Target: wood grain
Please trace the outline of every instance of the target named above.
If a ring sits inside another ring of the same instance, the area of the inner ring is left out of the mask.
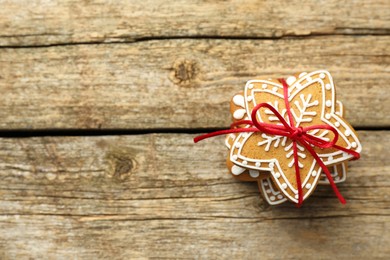
[[[230,124],[229,101],[234,94],[242,90],[246,81],[260,75],[274,77],[284,76],[300,71],[309,71],[326,68],[333,74],[338,91],[338,98],[343,101],[347,109],[347,118],[354,126],[361,127],[373,126],[378,127],[390,126],[390,92],[383,90],[390,80],[390,58],[388,54],[390,36],[370,36],[362,37],[340,36],[327,36],[301,39],[267,40],[178,40],[148,41],[130,44],[110,44],[67,46],[60,46],[45,48],[6,48],[0,49],[0,129],[156,129],[225,127]]]
[[[302,258],[341,259],[385,259],[389,254],[390,193],[388,149],[390,142],[390,131],[359,131],[364,149],[361,160],[351,163],[349,179],[338,187],[349,202],[346,206],[340,205],[329,187],[320,187],[300,210],[289,204],[273,207],[267,206],[260,197],[255,184],[235,181],[227,172],[224,163],[226,150],[222,148],[223,138],[219,137],[194,145],[192,141],[193,135],[179,134],[157,134],[126,136],[84,137],[54,137],[1,139],[0,160],[0,255],[2,259],[45,258],[75,258],[84,259],[121,258],[208,258],[293,259]]]
[[[276,38],[288,35],[296,35],[300,36],[311,35],[338,34],[384,34],[389,33],[390,15],[388,11],[390,7],[389,1],[383,0],[364,1],[360,0],[351,2],[346,0],[313,1],[307,0],[279,1],[268,1],[248,0],[242,1],[176,0],[172,1],[160,0],[129,1],[67,0],[44,1],[40,0],[0,0],[0,23],[0,46],[25,46],[78,43],[103,42],[120,42],[148,38],[197,37],[263,37]]]
[[[347,119],[357,128],[390,129],[390,93],[387,89],[390,81],[390,1],[382,0],[362,1],[331,0],[327,1],[183,0],[104,1],[100,0],[0,0],[0,135],[16,131],[29,135],[29,130],[42,130],[46,134],[71,134],[70,129],[80,130],[111,129],[133,130],[124,133],[200,131],[204,128],[221,128],[230,125],[229,102],[231,96],[242,89],[246,81],[257,76],[279,77],[302,71],[327,69],[333,74],[339,97],[347,107]],[[14,138],[0,138],[0,259],[147,259],[151,258],[256,259],[387,259],[390,254],[390,197],[389,162],[390,131],[358,131],[363,147],[362,159],[350,163],[348,181],[337,186],[349,202],[345,206],[338,203],[329,186],[320,186],[300,210],[290,203],[273,208],[263,201],[254,183],[239,182],[227,174],[222,136],[194,145],[192,139],[196,134],[143,134],[108,136],[69,136]]]

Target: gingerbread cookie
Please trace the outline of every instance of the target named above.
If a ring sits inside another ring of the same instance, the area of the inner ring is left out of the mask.
[[[341,202],[345,202],[334,183],[331,172],[328,168],[333,168],[333,175],[336,171],[339,178],[339,172],[346,172],[346,168],[340,165],[348,160],[360,158],[361,145],[354,130],[342,116],[342,111],[337,111],[337,104],[334,84],[330,73],[323,70],[310,73],[303,72],[285,79],[258,79],[249,81],[246,85],[243,94],[233,97],[232,113],[235,123],[232,129],[218,131],[195,138],[195,142],[220,134],[231,134],[226,144],[230,149],[228,160],[233,174],[238,176],[247,172],[250,179],[255,179],[259,184],[260,190],[264,190],[265,183],[272,184],[272,189],[267,189],[266,194],[272,194],[272,203],[279,203],[285,199],[300,204],[312,193],[320,180],[321,172],[323,172]]]

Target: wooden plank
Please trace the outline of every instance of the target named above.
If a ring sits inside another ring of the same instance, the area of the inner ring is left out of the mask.
[[[192,141],[193,135],[179,134],[157,134],[126,136],[84,137],[51,137],[12,139],[1,139],[0,160],[0,253],[1,259],[42,258],[78,258],[82,259],[147,257],[168,258],[218,258],[293,259],[314,257],[321,259],[374,259],[385,258],[390,254],[389,215],[390,182],[388,176],[390,169],[389,155],[390,131],[359,131],[364,149],[361,160],[350,163],[350,173],[347,182],[338,186],[348,202],[346,206],[339,204],[329,187],[321,187],[299,210],[290,204],[273,207],[267,206],[260,197],[255,184],[235,181],[227,172],[224,163],[226,151],[223,147],[223,136],[194,145]]]
[[[390,81],[390,58],[388,54],[388,46],[390,36],[368,36],[364,37],[336,36],[301,39],[269,40],[182,40],[148,41],[131,44],[111,44],[67,46],[61,46],[46,48],[6,48],[0,50],[0,129],[136,129],[225,127],[230,124],[229,101],[234,94],[242,90],[246,81],[260,75],[274,77],[291,74],[299,71],[309,71],[326,68],[333,74],[338,90],[338,98],[343,101],[347,109],[347,116],[352,124],[359,127],[372,126],[389,126],[390,118],[390,92],[384,90]]]
[[[112,42],[131,41],[144,38],[167,37],[267,37],[274,38],[288,35],[333,34],[389,34],[390,14],[390,2],[385,0],[375,0],[368,2],[363,0],[355,1],[346,1],[332,0],[319,2],[306,0],[289,2],[248,0],[244,1],[229,1],[177,0],[173,1],[157,0],[135,1],[65,0],[50,1],[30,0],[1,0],[0,21],[0,46],[23,46],[94,42]]]

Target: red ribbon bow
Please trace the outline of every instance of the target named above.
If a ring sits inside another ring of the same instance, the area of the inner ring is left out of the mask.
[[[231,125],[231,129],[222,130],[195,137],[194,142],[196,143],[204,139],[219,135],[244,132],[263,132],[268,134],[284,136],[291,139],[293,143],[294,164],[296,173],[296,178],[298,189],[298,206],[301,206],[303,201],[303,195],[299,167],[297,143],[298,142],[304,146],[310,153],[321,167],[340,202],[345,205],[346,201],[340,193],[335,184],[327,167],[319,157],[312,147],[312,146],[316,146],[320,148],[335,148],[341,150],[354,156],[354,160],[360,158],[360,154],[352,150],[336,145],[339,135],[336,129],[328,125],[316,125],[305,127],[295,127],[295,125],[288,100],[288,85],[284,79],[279,79],[283,86],[284,99],[289,123],[282,116],[272,105],[265,103],[258,104],[253,108],[251,116],[252,120],[241,120],[236,122]],[[268,108],[280,120],[281,125],[259,122],[256,116],[257,111],[262,108]],[[311,135],[307,132],[315,129],[320,130],[320,129],[324,130],[325,129],[333,132],[334,137],[330,142]],[[243,124],[248,125],[253,127],[239,128],[233,128]]]

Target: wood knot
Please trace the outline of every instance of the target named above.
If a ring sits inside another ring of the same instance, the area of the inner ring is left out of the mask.
[[[112,177],[118,180],[123,180],[128,178],[131,174],[135,164],[131,159],[123,157],[113,157],[113,170]]]
[[[190,60],[183,59],[175,61],[170,76],[171,81],[175,83],[180,85],[187,86],[191,84],[196,78],[199,72],[199,70],[198,66],[196,62],[191,60]]]

